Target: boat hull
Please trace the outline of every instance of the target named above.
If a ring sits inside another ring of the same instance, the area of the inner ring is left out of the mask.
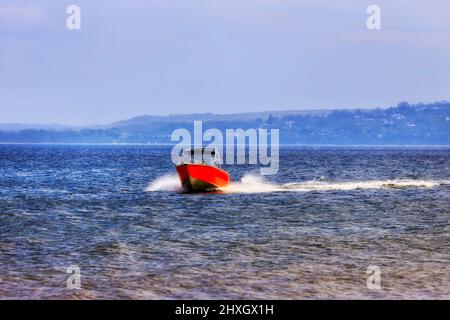
[[[183,188],[188,192],[211,192],[224,187],[229,184],[229,176],[227,172],[216,167],[208,165],[202,164],[183,164],[177,166],[176,169],[181,183]]]

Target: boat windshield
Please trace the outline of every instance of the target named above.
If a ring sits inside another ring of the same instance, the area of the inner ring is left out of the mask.
[[[185,151],[183,157],[183,163],[190,163],[205,164],[220,167],[220,157],[218,152],[216,148],[190,148]]]

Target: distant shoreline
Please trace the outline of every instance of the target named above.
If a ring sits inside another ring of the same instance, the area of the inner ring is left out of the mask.
[[[340,147],[359,148],[357,147],[366,148],[442,148],[446,148],[450,149],[450,145],[400,145],[392,144],[380,145],[360,144],[362,145],[354,144],[348,144],[350,145],[342,144],[279,144],[280,147]],[[60,143],[44,142],[40,143],[38,142],[34,143],[30,142],[0,142],[0,145],[54,145],[65,146],[63,145],[72,146],[138,146],[147,146],[151,147],[156,146],[175,146],[177,143],[149,143],[151,144],[143,143]]]
[[[440,102],[412,105],[404,102],[395,107],[385,109],[363,110],[337,110],[324,113],[320,112],[305,114],[283,114],[277,113],[269,114],[244,114],[237,116],[221,116],[209,114],[197,115],[160,117],[144,116],[123,121],[104,127],[60,130],[32,129],[13,131],[3,131],[0,123],[0,143],[41,143],[64,144],[93,144],[172,145],[171,136],[179,129],[187,131],[192,135],[196,132],[195,125],[200,123],[202,133],[211,128],[223,134],[231,130],[243,130],[245,136],[259,130],[279,130],[279,145],[366,146],[445,146],[450,145],[450,102]]]

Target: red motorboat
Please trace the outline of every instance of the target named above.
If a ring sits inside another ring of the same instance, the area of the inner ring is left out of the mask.
[[[195,148],[186,150],[183,157],[183,163],[177,165],[176,169],[180,179],[183,189],[187,192],[210,192],[215,191],[228,185],[229,183],[229,177],[228,173],[220,168],[220,158],[216,149],[208,148]]]

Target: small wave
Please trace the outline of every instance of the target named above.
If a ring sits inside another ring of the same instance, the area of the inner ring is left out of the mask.
[[[146,187],[145,191],[150,192],[161,191],[165,191],[182,192],[183,190],[180,184],[179,177],[175,174],[168,174],[158,178],[153,181]]]
[[[228,193],[259,193],[282,192],[299,192],[322,191],[327,191],[340,190],[344,191],[360,189],[405,188],[430,188],[445,184],[450,184],[450,181],[420,180],[406,180],[402,179],[390,180],[381,180],[350,182],[329,182],[313,180],[311,181],[300,182],[281,184],[272,183],[265,180],[261,176],[245,175],[239,182],[235,182],[222,189],[223,192]]]

